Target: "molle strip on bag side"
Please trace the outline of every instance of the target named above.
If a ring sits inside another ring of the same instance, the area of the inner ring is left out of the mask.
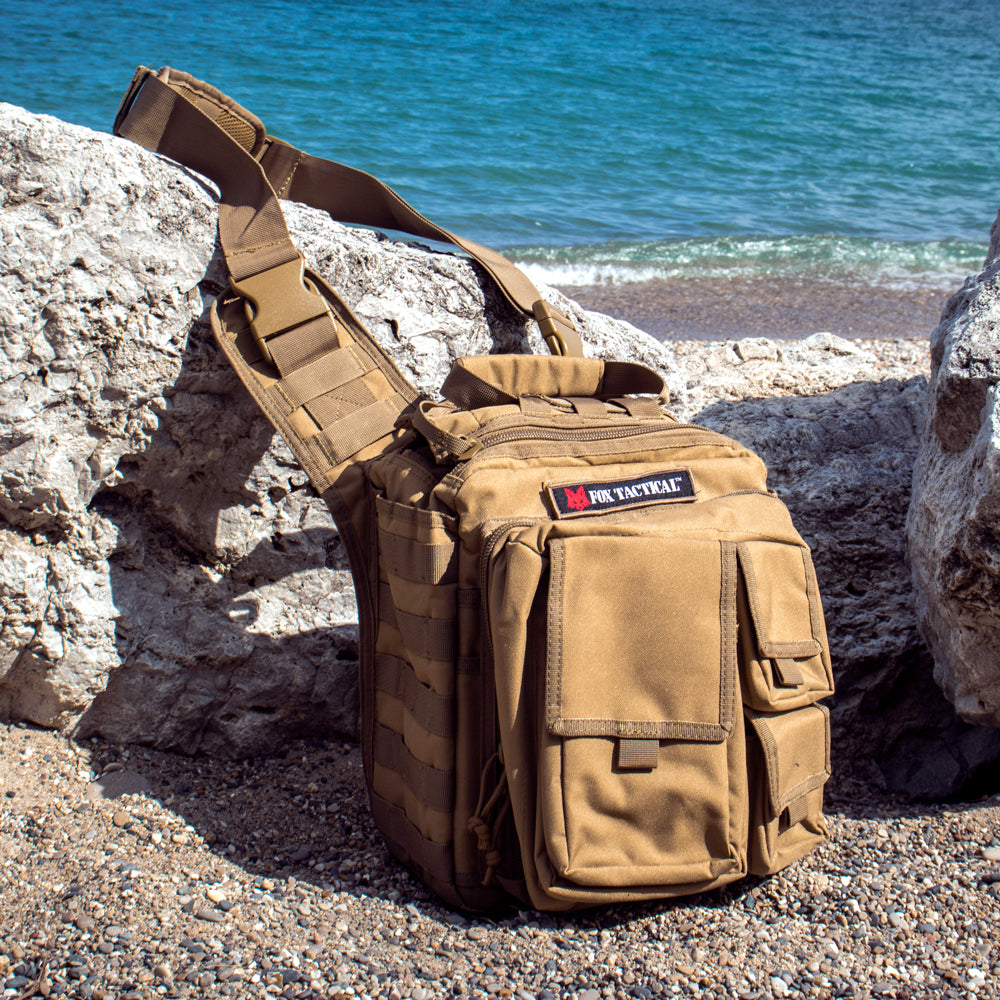
[[[415,756],[400,734],[382,725],[375,725],[375,757],[376,763],[399,775],[404,783],[407,791],[431,809],[441,813],[451,813],[454,807],[454,771],[436,768]]]
[[[375,714],[374,665],[376,630],[378,625],[376,604],[378,588],[377,567],[367,557],[364,543],[370,540],[359,538],[356,527],[357,521],[353,520],[341,494],[336,488],[331,487],[320,495],[334,516],[346,553],[354,584],[359,617],[359,726],[366,783],[370,790],[373,770],[373,730]],[[374,533],[374,511],[369,518],[359,518],[360,523],[365,524]]]
[[[420,682],[409,664],[401,658],[384,653],[377,653],[375,657],[375,681],[377,690],[399,701],[417,725],[432,734],[449,738],[454,736],[454,697],[440,694]]]
[[[457,577],[457,548],[454,542],[434,543],[404,539],[379,527],[379,551],[387,573],[410,581],[434,585],[454,582]]]
[[[379,584],[379,621],[398,633],[406,648],[423,660],[429,660],[438,663],[454,663],[456,646],[455,627],[455,618],[435,618],[401,612],[395,605],[389,582],[382,579]],[[436,690],[446,690],[446,685],[437,685],[423,680]],[[430,671],[436,676],[440,671],[434,669]]]
[[[453,888],[454,867],[451,841],[438,842],[425,837],[407,817],[403,808],[390,803],[372,790],[370,797],[373,817],[399,861],[417,870],[419,877],[426,881],[444,898],[456,904],[461,904]]]
[[[455,518],[376,496],[380,566],[385,578],[384,586],[380,587],[380,618],[398,632],[403,649],[379,648],[400,656],[412,666],[419,680],[437,692],[450,695],[454,688],[455,663],[457,652],[457,589],[458,549]]]

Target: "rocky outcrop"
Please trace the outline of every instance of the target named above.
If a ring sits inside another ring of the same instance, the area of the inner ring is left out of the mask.
[[[291,736],[353,734],[356,714],[354,608],[344,556],[334,526],[292,459],[219,356],[203,319],[207,303],[227,285],[214,240],[214,192],[200,178],[124,142],[0,105],[2,206],[0,210],[0,562],[0,714],[72,731],[184,750],[241,755],[263,752]],[[923,406],[922,358],[909,343],[869,350],[823,333],[791,345],[756,339],[706,346],[660,344],[623,323],[584,311],[552,290],[552,300],[575,316],[590,354],[642,361],[667,375],[678,415],[722,429],[760,451],[816,557],[840,688],[834,711],[839,750],[858,774],[917,795],[954,795],[1000,752],[994,732],[963,726],[934,688],[912,609],[902,532]],[[454,357],[496,350],[545,349],[466,260],[343,227],[302,206],[288,206],[289,225],[308,262],[337,289],[407,376],[422,390],[434,393]]]
[[[961,716],[971,722],[1000,728],[1000,391],[1000,219],[998,215],[984,269],[951,298],[931,338],[932,358],[928,414],[914,475],[914,494],[908,522],[909,552],[921,629],[934,655],[934,676]]]

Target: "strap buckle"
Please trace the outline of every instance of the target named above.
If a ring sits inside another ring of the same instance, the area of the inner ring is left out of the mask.
[[[553,355],[582,357],[584,352],[582,341],[572,320],[540,298],[534,303],[532,310],[543,337]]]
[[[271,364],[275,363],[266,343],[268,338],[328,314],[326,302],[313,283],[304,276],[304,259],[298,254],[294,259],[231,283],[232,290],[245,299],[244,307],[251,332],[265,360]]]

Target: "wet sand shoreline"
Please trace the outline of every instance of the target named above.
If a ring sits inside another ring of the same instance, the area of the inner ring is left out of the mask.
[[[943,306],[959,286],[949,289],[930,287],[907,289],[801,281],[785,278],[705,279],[693,278],[598,286],[559,286],[559,290],[588,309],[624,319],[660,340],[721,340],[754,337],[789,339],[806,337],[818,332],[830,332],[842,337],[891,339],[929,336],[939,321]]]

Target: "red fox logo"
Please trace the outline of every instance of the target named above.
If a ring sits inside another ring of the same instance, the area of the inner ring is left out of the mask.
[[[587,496],[586,487],[582,485],[576,489],[564,488],[564,492],[567,506],[570,510],[578,511],[582,511],[588,508],[592,504]]]

